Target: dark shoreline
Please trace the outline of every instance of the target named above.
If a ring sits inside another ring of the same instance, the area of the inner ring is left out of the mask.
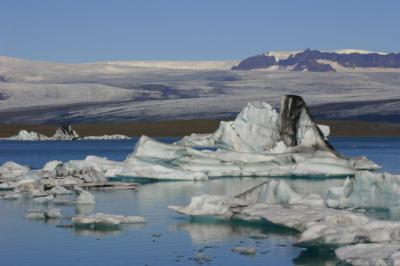
[[[174,136],[179,137],[196,133],[210,133],[215,131],[218,127],[220,120],[197,119],[193,120],[183,120],[171,121],[126,123],[80,124],[72,124],[73,128],[77,131],[80,136],[115,134],[122,134],[130,136],[139,136],[143,135],[154,136]],[[317,123],[329,125],[331,128],[331,136],[400,136],[400,124],[381,123],[358,121],[326,120],[321,120]],[[49,125],[5,124],[0,124],[0,138],[4,138],[17,134],[20,130],[25,129],[31,131],[35,131],[49,136],[53,135],[55,131],[60,125]]]

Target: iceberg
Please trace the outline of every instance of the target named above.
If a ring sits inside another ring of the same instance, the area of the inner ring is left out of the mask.
[[[329,127],[316,125],[304,101],[301,97],[293,95],[282,96],[280,113],[276,112],[270,105],[264,102],[249,103],[239,114],[235,120],[230,122],[222,122],[217,131],[212,134],[191,135],[174,144],[163,143],[143,135],[136,145],[133,152],[122,162],[117,162],[94,156],[89,156],[84,160],[77,160],[66,162],[58,172],[65,171],[69,175],[73,172],[75,177],[94,173],[108,177],[120,176],[146,178],[160,180],[203,180],[211,178],[227,177],[288,176],[316,176],[320,177],[341,176],[352,176],[359,170],[373,170],[380,167],[364,157],[346,158],[337,153],[329,142],[326,137],[329,133]],[[203,149],[197,149],[193,146],[203,145],[212,146],[217,150]]]
[[[35,141],[50,140],[50,138],[44,135],[33,131],[22,130],[16,135],[12,136],[6,139],[12,140],[27,141]]]
[[[22,130],[21,129],[17,135],[9,137],[4,139],[9,140],[30,141],[38,141],[59,140],[74,140],[79,138],[79,136],[76,132],[70,125],[64,125],[56,130],[56,131],[52,137],[49,137],[43,134],[38,133],[33,131]]]
[[[73,130],[71,125],[65,125],[56,130],[55,134],[50,138],[53,140],[74,140],[79,138],[79,137],[78,133],[74,130]]]

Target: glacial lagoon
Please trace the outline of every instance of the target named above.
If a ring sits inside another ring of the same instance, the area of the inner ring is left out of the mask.
[[[186,205],[192,196],[204,193],[235,195],[266,180],[268,178],[225,178],[198,182],[186,181],[154,182],[143,184],[135,191],[92,192],[96,198],[96,205],[89,207],[62,207],[65,219],[53,222],[33,221],[24,219],[27,210],[35,207],[31,200],[0,201],[0,251],[1,256],[0,265],[198,265],[335,265],[337,260],[333,251],[326,249],[308,249],[292,246],[293,242],[296,238],[296,233],[292,231],[260,222],[246,222],[209,219],[193,219],[177,214],[166,207],[170,205]],[[49,160],[60,160],[83,159],[88,155],[96,155],[118,161],[123,160],[132,150],[138,139],[120,141],[116,140],[58,141],[36,142],[0,141],[0,164],[10,160],[39,170]],[[378,137],[364,138],[333,138],[329,140],[339,152],[347,156],[362,155],[383,166],[382,170],[394,173],[400,173],[400,138],[382,138]],[[120,230],[105,230],[97,231],[58,227],[70,224],[69,218],[78,213],[93,213],[100,212],[127,215],[140,215],[147,219],[147,224],[123,226]],[[306,185],[315,189],[340,184],[344,179],[298,179],[288,179],[293,187]],[[236,246],[256,247],[256,255],[245,256],[231,251]],[[386,212],[370,210],[369,215],[380,218],[388,219]],[[177,140],[173,138],[160,138],[164,142],[173,142]],[[266,235],[261,240],[257,235]]]

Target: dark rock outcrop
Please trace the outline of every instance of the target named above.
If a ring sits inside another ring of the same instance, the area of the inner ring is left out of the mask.
[[[269,56],[262,54],[264,55],[258,55],[250,57],[240,62],[239,65],[232,67],[232,70],[248,70],[256,68],[267,68],[276,65],[277,62],[274,56]]]
[[[299,145],[312,146],[318,149],[334,151],[333,147],[324,136],[312,117],[307,106],[302,97],[295,95],[286,95],[281,98],[280,117],[279,115],[278,125],[281,137],[286,146],[290,147]]]

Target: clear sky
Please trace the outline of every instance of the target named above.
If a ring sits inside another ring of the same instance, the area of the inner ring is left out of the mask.
[[[71,62],[81,62],[111,60],[211,60],[238,59],[271,50],[294,50],[308,48],[327,50],[349,48],[394,52],[400,51],[400,1],[345,0],[305,0],[278,1],[258,0],[142,0],[0,0],[0,55],[40,60]]]

